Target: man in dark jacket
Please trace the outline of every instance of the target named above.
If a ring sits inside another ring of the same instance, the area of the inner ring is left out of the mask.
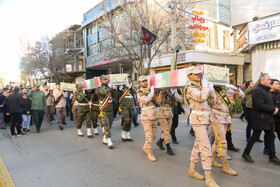
[[[271,89],[270,92],[273,98],[274,104],[275,107],[280,108],[280,100],[279,81],[276,79],[271,79],[271,86],[270,84]],[[275,115],[274,115],[275,131],[277,134],[279,141],[280,139],[280,111]]]
[[[19,87],[15,87],[14,92],[14,94],[13,94],[8,97],[7,104],[7,115],[10,115],[11,117],[11,124],[10,128],[11,132],[11,136],[13,137],[16,135],[15,132],[15,126],[17,129],[17,136],[23,135],[22,130],[21,132],[22,116],[22,110],[20,106],[21,97],[18,93],[19,91]]]
[[[4,111],[6,104],[6,97],[5,97],[3,92],[1,92],[0,95],[0,125],[1,129],[7,129],[5,128],[4,117]]]
[[[275,126],[273,116],[277,114],[280,108],[275,107],[273,101],[273,96],[269,93],[270,89],[270,84],[271,82],[269,74],[261,74],[259,78],[260,83],[257,87],[252,94],[252,119],[253,123],[252,130],[253,128],[253,133],[251,137],[248,141],[247,145],[242,155],[242,157],[245,161],[253,163],[254,161],[250,156],[250,152],[254,144],[259,138],[261,134],[262,130],[264,130],[268,147],[269,153],[269,161],[277,165],[280,165],[280,160],[276,157],[274,140],[275,140],[274,130]]]

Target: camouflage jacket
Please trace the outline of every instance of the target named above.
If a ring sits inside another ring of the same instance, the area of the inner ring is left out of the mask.
[[[119,105],[122,110],[125,109],[134,109],[135,105],[134,103],[133,94],[136,94],[136,88],[132,87],[127,95],[123,98],[119,104]],[[123,86],[123,90],[122,91],[118,91],[118,98],[120,99],[125,93],[125,89],[129,87],[125,86]]]
[[[103,102],[103,101],[106,97],[106,96],[110,91],[111,93],[111,98],[109,102],[103,110],[104,111],[113,111],[113,109],[112,98],[115,93],[115,91],[109,87],[107,86],[101,85],[96,89],[96,93],[99,101],[99,104]]]
[[[78,111],[81,112],[88,112],[90,111],[89,104],[90,99],[90,95],[82,92],[80,92],[79,91],[75,93],[75,98],[77,102],[78,100]]]
[[[93,111],[99,111],[99,102],[98,97],[96,91],[90,93],[91,95],[91,104],[92,102],[91,106],[92,104],[91,109]]]

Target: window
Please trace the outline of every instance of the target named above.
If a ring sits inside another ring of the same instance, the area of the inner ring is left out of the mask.
[[[89,46],[88,49],[88,56],[94,56],[100,53],[100,44],[94,44],[96,45]]]
[[[230,50],[230,31],[228,30],[223,30],[223,48],[227,50]]]

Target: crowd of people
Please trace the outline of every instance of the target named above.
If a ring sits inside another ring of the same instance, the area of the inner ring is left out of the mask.
[[[246,133],[247,145],[242,155],[243,160],[253,163],[250,152],[255,142],[261,142],[260,135],[264,130],[264,154],[269,155],[269,161],[280,166],[280,160],[276,157],[275,148],[275,131],[280,141],[280,88],[278,79],[270,79],[269,74],[261,74],[258,81],[254,84],[250,81],[245,82],[241,85],[234,86],[230,84],[225,86],[209,84],[202,71],[192,67],[188,72],[188,76],[191,81],[183,90],[177,89],[155,89],[154,86],[149,87],[148,80],[146,76],[140,76],[138,80],[138,86],[133,86],[130,75],[126,85],[114,86],[108,83],[107,76],[103,75],[99,77],[101,85],[97,88],[85,91],[80,83],[76,84],[76,88],[73,92],[65,91],[58,82],[55,89],[51,90],[46,84],[42,92],[38,83],[32,88],[15,87],[10,89],[4,88],[0,95],[0,121],[1,129],[5,129],[5,122],[10,122],[11,137],[24,135],[30,131],[30,125],[35,124],[36,132],[39,133],[44,116],[46,116],[46,125],[50,126],[55,120],[54,116],[56,112],[58,127],[61,132],[66,124],[66,116],[73,120],[76,126],[78,136],[83,137],[82,125],[84,120],[86,121],[86,134],[87,138],[93,138],[92,129],[94,134],[98,136],[98,118],[102,128],[103,142],[109,149],[113,149],[114,145],[111,138],[111,128],[115,115],[120,112],[122,129],[120,136],[123,142],[133,142],[130,132],[132,123],[138,127],[138,115],[141,111],[141,123],[144,129],[145,137],[145,143],[142,148],[151,162],[157,161],[152,150],[152,145],[156,138],[157,128],[161,126],[161,135],[155,144],[162,150],[167,150],[167,154],[174,156],[175,154],[170,145],[170,134],[173,144],[178,144],[175,131],[179,122],[178,114],[187,114],[182,106],[183,100],[190,108],[189,122],[192,127],[191,133],[195,136],[195,140],[190,159],[189,176],[201,180],[205,180],[206,186],[218,186],[212,176],[212,167],[222,168],[222,172],[234,176],[239,174],[229,166],[227,150],[239,152],[239,149],[232,144],[231,131],[232,117],[236,100],[241,100],[244,112],[240,117],[241,121],[246,119],[247,123]],[[205,173],[205,177],[195,170],[200,156]],[[221,164],[215,158],[220,156]]]

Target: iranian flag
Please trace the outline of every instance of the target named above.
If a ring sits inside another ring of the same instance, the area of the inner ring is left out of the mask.
[[[171,71],[155,74],[150,75],[149,78],[150,86],[155,86],[155,88],[163,88],[178,87],[182,87],[186,86],[189,82],[189,80],[187,76],[187,72],[189,68],[186,68],[182,69]]]
[[[100,82],[99,77],[94,77],[94,78],[82,81],[81,80],[81,84],[82,84],[84,89],[86,90],[90,89],[94,89],[98,87],[100,84]]]

